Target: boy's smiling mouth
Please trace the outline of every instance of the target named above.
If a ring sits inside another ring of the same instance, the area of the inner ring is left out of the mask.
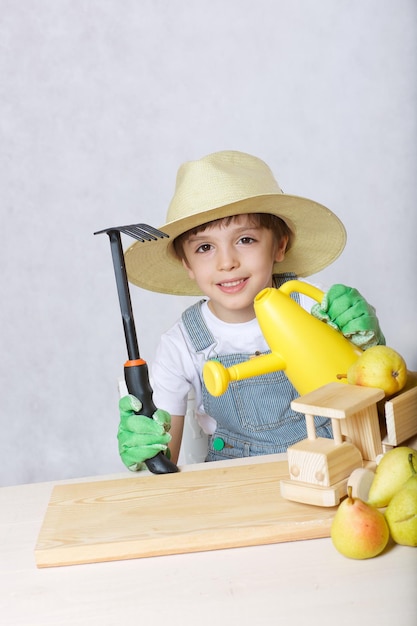
[[[242,279],[238,279],[217,283],[218,287],[219,287],[224,290],[234,290],[238,289],[242,286],[247,282],[248,278],[240,278]]]

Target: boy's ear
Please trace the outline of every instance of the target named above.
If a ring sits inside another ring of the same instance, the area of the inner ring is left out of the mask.
[[[195,278],[194,274],[191,268],[188,264],[186,259],[184,258],[182,258],[182,262],[183,266],[187,272],[190,279],[192,280],[196,279]]]
[[[279,262],[283,261],[288,243],[289,239],[288,236],[283,236],[279,242],[277,244],[275,252],[275,262]]]

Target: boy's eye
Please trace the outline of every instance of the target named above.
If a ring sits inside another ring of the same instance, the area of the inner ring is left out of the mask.
[[[239,242],[243,244],[250,244],[256,241],[255,240],[253,237],[247,236],[245,236],[240,238]]]
[[[201,244],[196,250],[197,253],[203,253],[208,251],[212,248],[211,244],[205,243],[207,244]]]

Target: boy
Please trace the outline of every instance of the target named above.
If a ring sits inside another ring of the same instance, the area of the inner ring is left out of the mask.
[[[168,211],[167,223],[160,229],[171,237],[133,245],[125,253],[127,273],[131,282],[149,290],[182,295],[204,295],[205,299],[188,308],[177,323],[162,337],[155,356],[152,373],[153,399],[158,409],[152,419],[134,414],[140,407],[140,400],[128,395],[120,400],[119,451],[123,461],[130,470],[139,469],[143,461],[166,449],[169,442],[172,461],[177,461],[181,440],[188,393],[194,388],[197,414],[200,424],[209,435],[208,461],[245,456],[285,452],[288,446],[306,437],[305,418],[290,408],[290,402],[299,395],[282,371],[233,383],[222,397],[214,398],[205,388],[202,376],[204,362],[214,358],[228,366],[266,352],[268,348],[255,316],[253,302],[256,294],[266,287],[278,286],[288,280],[316,273],[336,259],[344,248],[346,237],[344,226],[333,213],[318,203],[282,193],[268,166],[258,158],[237,151],[222,151],[182,165],[178,173],[175,192]],[[342,285],[334,285],[320,304],[312,308],[316,316],[337,327],[351,340],[364,348],[384,342],[374,310],[357,291]],[[316,416],[317,436],[331,437],[330,421]],[[308,309],[312,306],[303,295],[294,294],[300,305]]]

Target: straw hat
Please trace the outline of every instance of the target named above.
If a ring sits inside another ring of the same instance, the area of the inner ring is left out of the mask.
[[[285,221],[294,233],[294,239],[291,249],[287,252],[283,261],[275,264],[274,273],[293,272],[301,278],[318,272],[330,264],[341,254],[346,242],[346,233],[343,224],[329,209],[311,200],[283,193],[266,163],[256,157],[238,151],[223,151],[208,155],[199,160],[183,163],[178,172],[175,192],[167,212],[167,222],[158,228],[170,236],[149,242],[136,242],[125,251],[125,259],[127,274],[130,282],[147,290],[178,295],[197,295],[201,293],[173,252],[173,240],[188,230],[214,220],[228,216],[250,213],[268,213],[278,216]]]

